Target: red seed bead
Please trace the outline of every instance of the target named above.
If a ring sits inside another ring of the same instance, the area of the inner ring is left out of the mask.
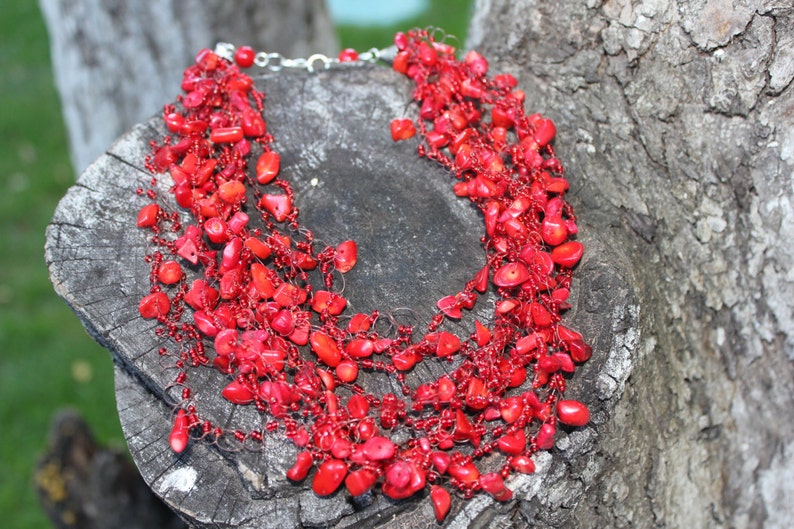
[[[241,46],[235,50],[234,59],[238,66],[242,68],[247,68],[251,67],[254,63],[256,53],[252,47],[246,46]]]
[[[340,52],[338,58],[340,62],[354,62],[358,60],[358,54],[356,50],[351,48],[346,48]]]

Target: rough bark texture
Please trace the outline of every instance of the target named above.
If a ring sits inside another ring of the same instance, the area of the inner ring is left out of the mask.
[[[323,0],[282,0],[263,2],[252,0],[230,2],[222,0],[150,0],[138,3],[119,0],[39,0],[49,31],[53,64],[69,135],[72,161],[77,173],[81,172],[124,132],[160,110],[163,104],[171,99],[181,80],[181,71],[200,48],[212,47],[218,42],[232,42],[290,56],[305,56],[310,53],[333,53],[337,48],[337,40]]]
[[[170,387],[174,373],[156,351],[164,342],[155,338],[152,321],[139,318],[136,303],[148,290],[148,267],[142,258],[147,248],[147,235],[133,226],[136,212],[147,200],[134,194],[135,187],[146,186],[151,177],[142,166],[150,141],[166,134],[160,118],[134,128],[87,170],[60,204],[48,232],[47,258],[56,290],[69,302],[95,337],[112,351],[117,362],[117,398],[122,425],[133,457],[151,488],[195,527],[420,527],[436,524],[427,497],[392,503],[379,493],[355,501],[343,490],[328,498],[317,498],[306,483],[290,484],[284,474],[294,460],[297,449],[278,435],[268,436],[264,450],[241,450],[232,439],[219,446],[195,441],[179,458],[172,453],[167,442],[173,408],[182,390]],[[437,299],[457,291],[482,266],[484,255],[479,243],[483,221],[469,202],[456,198],[450,189],[455,180],[440,167],[416,156],[415,143],[393,144],[389,134],[390,119],[417,111],[410,103],[411,84],[385,68],[367,67],[318,73],[283,72],[257,80],[267,94],[268,130],[275,136],[282,159],[282,175],[293,182],[303,223],[312,229],[318,239],[333,244],[352,237],[359,245],[359,265],[345,277],[345,291],[354,311],[381,310],[401,323],[427,324]],[[554,457],[547,453],[537,456],[538,472],[517,478],[510,482],[520,500],[501,505],[483,495],[468,503],[458,499],[446,524],[450,527],[520,526],[540,508],[554,516],[569,509],[585,488],[596,486],[592,455],[627,375],[628,357],[638,337],[636,300],[630,288],[626,258],[610,250],[583,216],[580,238],[589,248],[574,286],[573,308],[565,319],[584,334],[599,353],[576,374],[569,387],[569,394],[590,404],[594,421],[586,428],[560,431]],[[219,395],[227,380],[212,369],[190,370],[189,383],[202,414],[228,430],[261,428],[266,420],[251,407],[232,407]],[[462,336],[472,333],[474,319],[489,320],[493,300],[481,299],[462,322],[445,326]],[[365,387],[377,394],[398,390],[387,377],[359,375]],[[408,376],[413,386],[431,370],[435,379],[449,365],[425,361]],[[543,508],[536,496],[555,505]]]
[[[583,215],[608,240],[610,251],[618,247],[630,255],[632,286],[639,296],[642,337],[630,357],[631,376],[597,446],[591,468],[600,478],[565,515],[567,527],[789,527],[794,515],[792,476],[794,472],[794,302],[794,251],[788,242],[794,233],[792,170],[794,166],[794,10],[790,1],[698,0],[517,2],[505,0],[480,0],[468,43],[516,73],[527,92],[527,105],[551,115],[560,130],[557,145],[573,182],[579,182]],[[541,509],[533,522],[539,526],[562,526],[559,518]],[[537,498],[544,506],[551,500],[547,490]]]
[[[794,309],[794,252],[785,241],[794,234],[792,171],[794,164],[794,51],[794,12],[788,0],[757,5],[739,1],[553,2],[482,0],[477,7],[469,42],[490,58],[493,72],[512,71],[527,93],[527,108],[553,117],[560,132],[555,144],[575,190],[573,198],[588,253],[578,269],[575,308],[567,317],[594,344],[595,356],[573,380],[569,391],[592,406],[593,420],[589,427],[559,434],[557,449],[538,458],[538,473],[511,481],[517,500],[499,505],[482,495],[470,502],[457,501],[447,527],[785,527],[794,515],[790,477],[794,472]],[[61,204],[48,233],[47,257],[56,289],[82,318],[90,332],[115,353],[120,416],[134,457],[149,485],[193,525],[204,527],[350,527],[422,527],[434,524],[428,500],[388,502],[379,494],[357,503],[343,493],[322,499],[282,478],[295,450],[271,437],[263,452],[234,451],[196,442],[179,458],[167,446],[170,410],[178,397],[167,366],[158,361],[151,325],[137,316],[136,303],[148,286],[144,235],[131,226],[142,201],[132,191],[150,178],[141,167],[148,141],[163,135],[162,125],[151,120],[126,135],[86,171]],[[295,180],[304,219],[324,241],[360,240],[360,266],[349,275],[349,294],[357,309],[413,307],[416,320],[425,321],[436,298],[451,291],[476,268],[481,219],[450,194],[444,173],[387,139],[388,120],[405,112],[411,89],[388,71],[370,69],[314,75],[284,73],[259,80],[268,94],[268,122]],[[217,395],[224,382],[202,372],[190,374],[212,418],[251,429],[263,421],[256,413],[230,409]],[[479,304],[472,317],[487,317],[487,303]]]

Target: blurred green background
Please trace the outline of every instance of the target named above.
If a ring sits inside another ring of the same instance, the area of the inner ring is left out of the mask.
[[[67,152],[67,139],[52,74],[46,30],[36,2],[29,0],[4,0],[0,6],[0,128],[0,323],[0,451],[0,512],[3,516],[2,526],[14,529],[46,528],[52,526],[37,504],[32,481],[32,468],[45,446],[49,421],[57,409],[75,407],[87,420],[102,444],[124,447],[114,400],[112,364],[109,354],[90,339],[74,315],[52,290],[43,256],[45,229],[57,204],[75,178]],[[463,41],[470,13],[470,0],[439,0],[408,2],[419,6],[412,17],[374,26],[361,7],[372,3],[339,0],[333,2],[342,46],[363,50],[390,45],[394,32],[412,27],[432,25],[443,27]]]

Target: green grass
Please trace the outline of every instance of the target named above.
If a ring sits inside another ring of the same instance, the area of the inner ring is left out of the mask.
[[[102,443],[124,446],[114,401],[112,364],[109,354],[90,339],[76,318],[54,292],[49,281],[43,255],[45,229],[58,202],[74,180],[59,103],[54,87],[45,27],[36,3],[29,0],[5,0],[0,8],[0,89],[3,99],[0,109],[0,286],[0,460],[3,472],[0,482],[0,511],[4,516],[3,528],[28,529],[51,527],[38,505],[32,486],[32,468],[46,444],[48,424],[55,411],[68,406],[78,409],[86,418]],[[341,45],[362,50],[390,45],[394,31],[413,27],[440,26],[463,39],[469,15],[469,2],[435,0],[425,15],[393,26],[372,28],[340,27]]]
[[[0,459],[4,473],[0,483],[0,510],[4,515],[3,526],[22,529],[50,527],[50,523],[39,508],[32,486],[32,470],[38,456],[45,447],[48,424],[55,411],[64,407],[75,407],[86,417],[103,443],[124,446],[113,394],[112,365],[109,354],[89,338],[74,315],[55,294],[49,282],[43,254],[45,228],[58,201],[74,180],[67,152],[66,138],[57,96],[54,89],[45,28],[35,1],[17,0],[4,2],[0,12],[0,91],[3,101],[0,111],[0,226],[0,352]]]

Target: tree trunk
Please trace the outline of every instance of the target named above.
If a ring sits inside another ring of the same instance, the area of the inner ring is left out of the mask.
[[[635,2],[566,0],[561,2],[482,0],[478,4],[468,43],[516,73],[527,92],[527,106],[551,115],[560,131],[556,146],[573,182],[580,182],[580,216],[608,238],[608,248],[629,249],[632,287],[638,292],[642,336],[630,357],[630,378],[595,450],[592,471],[600,477],[566,516],[570,527],[788,527],[794,517],[792,480],[794,473],[794,409],[792,405],[794,344],[794,252],[787,239],[794,235],[792,171],[794,167],[794,9],[788,1],[757,2],[720,0]],[[551,512],[533,523],[557,527]],[[551,491],[542,491],[535,500],[545,506],[551,501]]]
[[[787,278],[794,252],[774,243],[775,234],[792,235],[791,176],[794,161],[792,7],[736,5],[715,1],[679,5],[663,0],[638,6],[568,0],[552,3],[495,0],[479,2],[468,42],[491,60],[491,73],[514,72],[527,95],[526,108],[553,117],[559,131],[554,148],[565,164],[587,254],[578,267],[573,311],[565,316],[594,346],[594,356],[571,381],[569,391],[590,406],[594,419],[586,428],[558,433],[556,449],[537,458],[538,472],[511,480],[517,499],[502,505],[483,495],[470,502],[457,501],[445,527],[783,527],[794,517],[785,480],[794,470],[792,387],[794,348],[793,284]],[[151,324],[137,316],[137,302],[147,290],[146,236],[134,228],[134,215],[145,200],[129,198],[151,178],[142,165],[149,141],[166,133],[155,118],[132,130],[85,172],[60,205],[48,232],[47,257],[54,284],[95,336],[115,354],[120,417],[134,458],[150,486],[196,527],[416,527],[435,523],[426,497],[391,503],[378,493],[361,503],[341,492],[324,499],[282,477],[294,458],[295,448],[273,436],[262,452],[232,451],[199,442],[178,458],[167,448],[171,409],[181,398],[159,356]],[[349,71],[268,74],[256,80],[268,95],[267,116],[302,205],[301,217],[324,240],[336,242],[352,237],[373,251],[349,277],[351,302],[365,312],[377,306],[421,308],[412,315],[420,321],[429,317],[435,299],[471,273],[481,220],[439,184],[446,175],[387,138],[388,120],[405,112],[411,88],[386,70],[363,68]],[[231,411],[222,398],[202,402],[212,417],[251,430],[265,420],[252,410]],[[198,373],[194,382],[208,395],[218,395],[224,381]],[[488,318],[487,302],[475,309],[475,316]]]
[[[181,72],[200,48],[213,48],[217,42],[229,42],[290,56],[305,56],[312,53],[334,54],[338,44],[328,12],[322,0],[279,0],[274,2],[206,0],[156,0],[141,2],[129,2],[122,0],[39,0],[49,32],[53,66],[69,136],[72,161],[77,173],[81,172],[124,132],[160,110],[163,104],[173,99],[174,89],[181,83]]]

